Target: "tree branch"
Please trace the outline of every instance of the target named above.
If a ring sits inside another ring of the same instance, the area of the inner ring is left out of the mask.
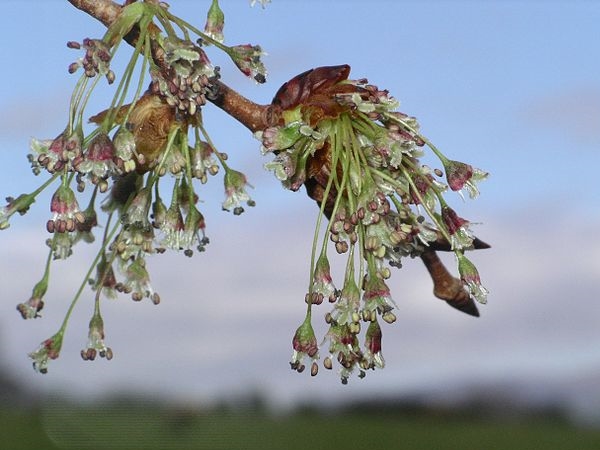
[[[446,301],[449,305],[467,314],[478,317],[479,313],[476,304],[465,289],[461,280],[452,276],[445,267],[435,251],[427,250],[420,255],[434,283],[434,295],[439,298]]]
[[[122,6],[110,0],[68,0],[73,6],[95,18],[108,27],[114,22],[121,11]]]

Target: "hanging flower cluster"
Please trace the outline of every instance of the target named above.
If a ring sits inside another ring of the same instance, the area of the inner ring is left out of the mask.
[[[305,319],[294,335],[291,368],[300,372],[305,368],[305,358],[310,361],[313,376],[318,370],[319,349],[311,321],[312,308],[325,300],[333,306],[325,316],[329,329],[320,348],[327,354],[323,362],[324,368],[331,369],[335,360],[339,363],[342,382],[346,383],[353,370],[363,377],[367,369],[383,366],[381,322],[392,323],[396,320],[394,303],[386,281],[391,275],[389,265],[399,267],[403,257],[423,255],[437,241],[447,242],[456,256],[460,275],[469,296],[485,304],[487,291],[482,285],[476,268],[463,253],[473,248],[474,238],[467,220],[460,217],[448,204],[444,196],[448,188],[453,191],[467,190],[473,199],[478,193],[477,183],[487,177],[486,173],[467,164],[448,159],[419,132],[419,125],[415,119],[397,111],[398,103],[388,92],[368,83],[366,79],[349,80],[349,65],[318,68],[301,74],[284,85],[275,96],[272,104],[281,110],[282,119],[278,125],[257,133],[265,154],[275,155],[266,165],[286,188],[295,191],[305,184],[308,194],[320,204],[313,248],[311,276],[305,300],[308,305]],[[344,277],[338,284],[333,281],[328,257],[329,241],[338,254],[345,254],[347,259]],[[444,170],[432,169],[418,162],[427,146],[439,159]],[[330,220],[326,231],[320,238],[323,216]],[[361,328],[365,331],[361,346],[360,338]]]
[[[126,2],[102,38],[66,44],[85,54],[69,66],[69,73],[83,72],[74,89],[65,128],[53,140],[32,139],[29,159],[34,175],[46,177],[37,190],[7,199],[0,209],[0,230],[8,228],[15,213],[25,214],[43,190],[53,189],[45,230],[49,233],[46,266],[29,299],[16,307],[24,320],[41,317],[49,288],[53,261],[68,259],[77,244],[99,242],[99,248],[56,333],[30,354],[35,370],[46,374],[49,361],[59,357],[68,320],[87,286],[93,293],[94,303],[86,347],[80,352],[83,360],[112,359],[114,351],[105,344],[105,328],[99,301],[125,293],[133,300],[160,303],[160,295],[153,289],[147,258],[173,249],[189,256],[206,249],[205,219],[199,208],[200,187],[220,171],[223,175],[225,198],[221,207],[238,215],[254,203],[247,190],[250,185],[245,174],[229,166],[227,154],[217,150],[204,126],[201,112],[208,100],[223,108],[225,87],[220,80],[220,68],[212,64],[207,53],[210,46],[226,53],[241,72],[260,84],[267,79],[260,45],[224,45],[224,15],[217,0],[211,2],[203,32],[170,12],[165,2],[152,1]],[[301,373],[309,363],[312,376],[318,374],[320,353],[324,353],[322,366],[331,370],[337,363],[343,384],[355,372],[362,378],[368,369],[383,368],[382,325],[396,322],[396,306],[387,283],[393,267],[401,267],[404,257],[421,257],[435,280],[450,291],[434,286],[434,293],[465,313],[478,315],[475,302],[486,303],[487,292],[473,263],[464,255],[467,250],[487,247],[473,235],[469,221],[459,216],[444,197],[448,190],[478,196],[477,184],[488,174],[470,165],[449,159],[421,134],[416,119],[397,111],[398,102],[386,91],[368,83],[366,79],[349,80],[349,65],[313,68],[285,83],[265,108],[238,96],[238,107],[228,112],[257,134],[264,153],[274,156],[265,166],[292,192],[304,187],[320,207],[311,257],[310,280],[305,297],[307,315],[293,337],[291,367]],[[103,80],[117,87],[107,110],[88,114],[87,104],[96,86]],[[324,315],[328,330],[319,344],[312,324],[313,308],[326,301],[332,308]],[[110,64],[124,39],[134,48],[131,57],[122,74],[115,73]],[[452,278],[434,254],[440,247],[456,254],[459,278]],[[347,259],[343,279],[334,282],[330,266],[330,248]],[[431,169],[418,161],[428,147],[439,160],[442,167]]]
[[[30,354],[35,370],[45,374],[49,360],[59,357],[67,322],[87,283],[94,292],[94,312],[90,322],[87,347],[80,352],[83,360],[93,360],[98,356],[111,360],[113,352],[105,343],[104,323],[100,311],[100,296],[114,297],[121,292],[136,301],[147,299],[158,305],[161,296],[153,289],[146,261],[149,256],[169,250],[182,251],[187,257],[204,250],[209,241],[205,234],[205,219],[198,207],[198,186],[207,182],[209,176],[224,170],[224,209],[238,215],[254,203],[247,192],[248,182],[244,174],[229,167],[226,154],[217,150],[204,127],[201,111],[219,78],[219,68],[212,65],[204,49],[209,44],[228,54],[237,67],[258,82],[264,82],[266,73],[260,58],[260,47],[247,45],[230,47],[223,44],[224,15],[214,0],[208,14],[205,33],[170,13],[164,2],[134,2],[123,8],[102,39],[84,39],[82,43],[68,42],[67,47],[85,52],[83,56],[69,66],[69,73],[83,72],[73,92],[66,128],[54,139],[44,140],[33,139],[28,157],[35,175],[47,175],[47,179],[34,191],[16,198],[8,197],[6,206],[0,207],[0,229],[7,229],[14,213],[25,214],[42,190],[55,188],[50,204],[50,215],[45,227],[49,235],[47,260],[42,278],[35,286],[30,299],[16,307],[25,320],[40,317],[50,282],[50,270],[54,260],[68,259],[79,242],[92,243],[100,235],[100,248],[80,288],[73,298],[59,331]],[[92,129],[85,132],[86,104],[102,77],[118,86],[108,109],[91,117]],[[133,52],[123,74],[118,77],[111,68],[111,62],[122,41],[133,37]],[[147,72],[151,75],[148,89],[144,89]],[[191,41],[191,33],[200,38]]]

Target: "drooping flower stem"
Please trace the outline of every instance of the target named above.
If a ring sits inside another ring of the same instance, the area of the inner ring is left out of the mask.
[[[217,149],[205,128],[203,125],[202,121],[200,121],[197,127],[199,129],[207,143],[208,143],[213,150],[223,168],[226,172],[229,168],[226,162],[226,157],[220,152]]]
[[[84,93],[89,79],[86,75],[82,75],[77,82],[73,91],[71,98],[69,109],[68,134],[74,133],[75,125],[75,120],[76,114],[79,108],[79,104]]]
[[[439,216],[432,211],[424,200],[419,190],[410,174],[404,166],[401,166],[401,169],[405,176],[415,195],[431,219],[436,225],[438,229],[446,239],[450,242],[450,237],[443,223],[439,220]]]
[[[96,255],[76,293],[68,308],[58,333],[63,335],[66,329],[70,317],[80,297],[88,283],[88,281],[105,251],[108,244],[119,228],[120,224],[116,223],[113,227],[109,234],[103,242],[100,249]]]
[[[322,220],[325,215],[326,201],[322,201],[320,207],[314,233],[311,255],[309,287],[309,294],[312,294],[314,281],[314,276],[316,261],[316,256],[317,244],[321,228]],[[339,159],[338,140],[335,133],[331,133],[331,144],[335,149],[332,153],[332,167],[336,167]],[[337,178],[337,172],[331,169],[324,192],[324,199],[328,198],[333,183]],[[342,195],[342,191],[338,189],[335,203],[332,212],[332,216],[336,214]],[[321,254],[325,254],[328,240],[327,239],[327,232],[322,240]]]
[[[145,51],[147,51],[148,45],[148,40],[146,38],[145,33],[143,33],[144,39],[140,38],[130,59],[125,69],[124,76],[122,77],[108,110],[109,112],[106,116],[103,122],[105,124],[110,124],[114,123],[116,117],[120,107],[124,104],[128,89],[139,55],[140,47],[142,42],[146,41]],[[146,69],[147,55],[145,55],[140,73],[140,78],[134,99],[129,108],[122,122],[127,124],[127,120],[131,112],[135,106],[140,95]]]

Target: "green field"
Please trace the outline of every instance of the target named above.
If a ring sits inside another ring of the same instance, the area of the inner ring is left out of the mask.
[[[484,450],[559,450],[600,450],[600,430],[578,429],[558,419],[498,420],[481,420],[471,417],[419,412],[359,413],[330,414],[310,412],[276,416],[250,411],[234,413],[224,410],[207,413],[191,409],[147,406],[76,407],[58,406],[52,409],[41,409],[37,412],[0,412],[0,448],[13,450],[26,449],[95,449],[229,449],[326,450],[345,449]]]

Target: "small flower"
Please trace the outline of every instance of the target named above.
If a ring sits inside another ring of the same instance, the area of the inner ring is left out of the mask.
[[[218,173],[219,169],[217,162],[213,156],[214,150],[208,143],[198,140],[193,148],[190,148],[191,169],[194,177],[198,179],[203,183],[206,183],[207,179],[207,171],[210,175],[214,175]]]
[[[89,174],[93,183],[97,185],[98,179],[105,179],[111,175],[115,174],[116,166],[114,162],[115,156],[115,146],[111,140],[105,132],[99,131],[97,135],[92,139],[83,155],[75,161],[72,162],[75,170],[82,174]]]
[[[96,309],[90,321],[89,326],[87,347],[81,351],[81,355],[82,359],[91,361],[95,359],[97,355],[108,360],[112,360],[113,354],[112,349],[104,344],[104,323],[99,311]]]
[[[366,281],[364,289],[363,298],[364,307],[362,316],[368,320],[374,320],[374,313],[377,312],[382,316],[382,319],[388,323],[393,323],[396,319],[395,315],[391,311],[397,307],[391,296],[389,287],[386,284],[383,279],[378,276],[369,272]]]
[[[63,331],[59,331],[50,338],[42,342],[37,350],[28,354],[28,356],[33,360],[33,367],[35,371],[43,374],[47,374],[47,368],[49,360],[53,360],[58,358],[61,350],[63,338]]]
[[[37,153],[37,163],[44,168],[50,173],[54,173],[61,170],[66,166],[71,169],[71,161],[75,160],[81,156],[82,152],[83,132],[81,126],[72,132],[65,130],[52,141],[32,139],[30,143],[31,150]]]
[[[332,281],[329,261],[325,253],[322,253],[317,260],[314,272],[313,279],[312,293],[317,296],[317,302],[313,301],[313,303],[321,303],[324,298],[328,299],[331,303],[335,301],[338,293]]]
[[[460,250],[461,249],[472,247],[474,237],[472,235],[468,227],[469,223],[470,222],[458,216],[456,212],[451,208],[447,206],[443,206],[441,212],[442,219],[450,236],[451,242],[451,248]]]
[[[176,175],[182,172],[186,167],[186,159],[179,147],[172,147],[165,160],[164,164],[164,168],[173,175]]]
[[[479,273],[474,264],[464,256],[464,254],[460,252],[456,252],[456,255],[458,263],[458,268],[461,280],[467,287],[472,297],[480,303],[483,304],[487,303],[488,290],[481,284]]]
[[[359,346],[359,342],[356,333],[352,332],[348,324],[339,324],[336,322],[331,322],[330,327],[323,341],[322,348],[328,340],[329,342],[328,348],[330,355],[326,361],[337,360],[342,367],[340,371],[340,376],[343,384],[347,383],[349,377],[355,368],[359,365],[362,358],[362,353]],[[328,366],[331,363],[325,362]]]
[[[152,216],[151,214],[153,228],[163,229],[165,221],[167,212],[167,208],[161,197],[157,194],[156,198],[152,204]]]
[[[82,240],[87,243],[91,243],[94,242],[94,236],[92,232],[93,228],[98,226],[97,219],[97,214],[92,200],[88,207],[82,212],[84,220],[80,223],[77,223],[76,228],[77,234],[76,241]]]
[[[185,225],[179,202],[179,197],[178,193],[174,191],[171,203],[165,215],[161,230],[164,233],[165,237],[162,242],[166,247],[176,250],[184,248],[182,243]]]
[[[185,254],[191,257],[192,253],[191,247],[198,241],[197,250],[200,251],[204,251],[204,247],[209,243],[208,239],[205,235],[205,228],[206,226],[204,217],[195,206],[191,206],[188,212],[185,220],[184,227],[181,237],[181,247],[186,249]],[[199,235],[201,231],[202,236]]]
[[[41,311],[44,305],[43,298],[47,290],[48,285],[47,278],[45,277],[37,283],[34,287],[30,298],[27,302],[18,304],[17,309],[23,318],[24,319],[30,319],[40,317],[39,311]]]
[[[318,348],[317,341],[311,322],[310,314],[307,315],[303,323],[297,329],[292,340],[293,353],[290,363],[292,369],[302,373],[305,367],[302,362],[305,357],[308,357],[314,360],[314,359],[318,358]]]
[[[434,181],[433,177],[429,173],[413,171],[410,175],[416,190],[411,186],[410,194],[411,193],[412,200],[416,205],[423,204],[427,208],[431,210],[435,208],[437,198],[435,194]]]
[[[135,196],[130,203],[127,209],[121,216],[121,220],[123,228],[117,240],[116,250],[124,260],[128,259],[132,256],[137,256],[140,252],[151,253],[153,252],[154,233],[148,217],[150,207],[151,193],[149,189],[144,186]]]
[[[96,278],[88,280],[88,281],[91,286],[92,290],[96,291],[100,288],[108,298],[116,298],[118,285],[112,265],[113,264],[109,264],[105,253],[103,253],[96,267]]]
[[[289,186],[291,183],[285,183],[293,177],[296,171],[296,154],[285,151],[277,154],[273,160],[264,164],[264,168],[267,170],[271,170],[279,181],[283,182],[284,186]]]
[[[28,211],[30,206],[35,202],[35,196],[30,194],[22,194],[16,198],[10,197],[6,197],[7,204],[0,208],[0,230],[7,229],[10,225],[9,218],[10,220],[11,216],[18,212],[20,215],[24,215]]]
[[[266,69],[260,58],[264,53],[259,45],[244,44],[231,47],[229,54],[235,64],[243,74],[254,79],[258,83],[264,83],[266,80]]]
[[[76,239],[76,233],[55,233],[52,239],[48,239],[46,243],[52,250],[54,260],[64,260],[71,256],[73,252],[72,248],[75,243]]]
[[[33,152],[31,159],[39,170],[39,166],[45,167],[51,174],[62,167],[62,139],[64,139],[64,133],[62,133],[54,140],[39,140],[33,137],[30,142],[30,148]],[[60,140],[60,144],[55,144],[56,140]],[[55,168],[60,161],[58,169]]]
[[[256,3],[260,3],[263,9],[264,8],[265,8],[267,4],[271,2],[271,0],[250,0],[250,6],[253,7]]]
[[[136,153],[135,135],[125,126],[121,126],[115,134],[113,139],[113,143],[115,150],[113,161],[118,168],[123,173],[128,173],[134,171],[136,167],[136,161],[135,157]]]
[[[151,192],[146,186],[138,191],[125,212],[122,214],[121,221],[125,227],[134,226],[145,228],[149,227],[150,223],[149,222],[148,216],[150,208]]]
[[[303,135],[300,130],[303,125],[301,121],[294,121],[283,127],[271,127],[264,130],[260,136],[263,148],[263,154],[269,152],[288,149],[294,145]]]
[[[150,283],[150,276],[145,266],[145,262],[143,258],[137,257],[128,266],[125,271],[126,279],[124,283],[117,285],[117,289],[127,293],[131,293],[131,296],[134,301],[140,301],[145,297],[150,298],[153,303],[156,304],[160,303],[160,296],[153,289]]]
[[[71,232],[75,230],[77,225],[83,223],[85,220],[84,214],[81,212],[73,190],[68,186],[62,184],[53,195],[51,200],[50,209],[53,214],[52,219],[47,222],[47,230],[51,233],[60,233]]]
[[[247,182],[246,176],[242,173],[233,169],[227,168],[224,178],[224,182],[226,198],[222,205],[223,210],[230,211],[232,208],[235,215],[239,215],[244,212],[244,208],[240,205],[244,202],[249,206],[254,206],[254,202],[250,197],[246,190],[246,186],[250,186]]]
[[[360,318],[358,314],[360,303],[360,292],[352,274],[345,281],[344,285],[341,291],[340,296],[336,303],[333,311],[331,315],[336,322],[341,325],[347,324],[358,325]]]
[[[364,364],[365,368],[376,368],[374,367],[382,368],[386,365],[381,351],[382,347],[381,343],[382,339],[382,332],[377,320],[370,322],[370,323],[365,336],[365,343]]]
[[[454,191],[460,191],[463,187],[467,189],[471,198],[477,197],[479,193],[476,184],[477,183],[487,178],[488,174],[480,169],[474,168],[470,165],[458,161],[448,160],[443,163],[446,171],[446,176],[449,187]]]
[[[223,30],[224,26],[224,14],[220,7],[219,8],[218,0],[213,0],[209,9],[207,16],[207,20],[205,25],[204,32],[213,39],[217,41],[222,43],[224,40]]]

